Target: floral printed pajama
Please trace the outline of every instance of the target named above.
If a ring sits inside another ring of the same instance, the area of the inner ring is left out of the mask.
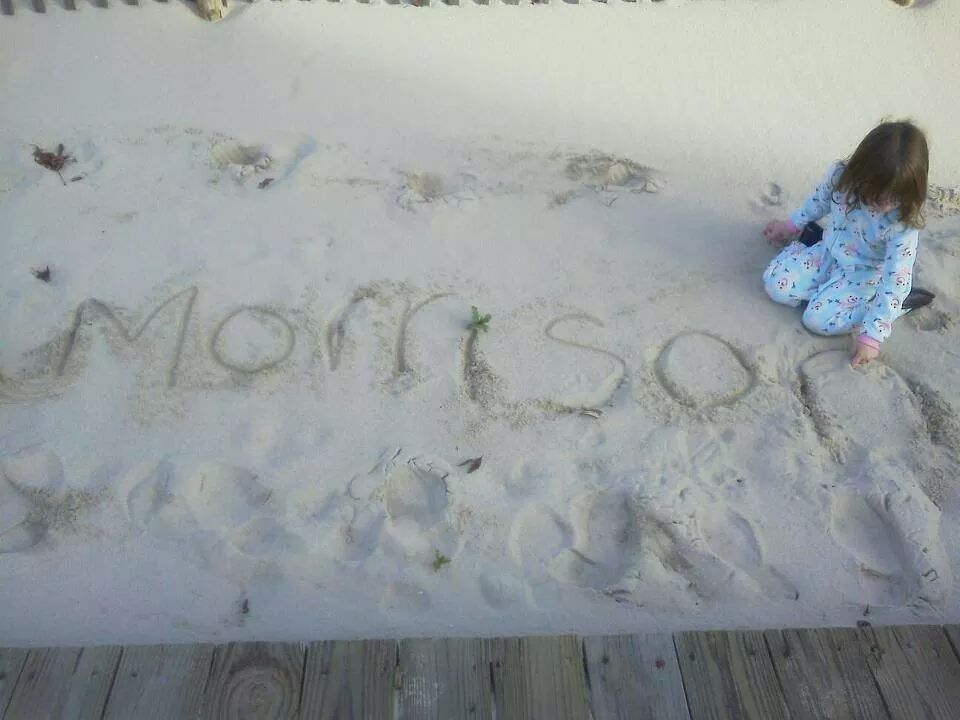
[[[813,332],[825,335],[843,334],[856,330],[880,343],[889,337],[894,319],[903,314],[902,304],[912,287],[912,273],[918,242],[918,231],[899,222],[899,210],[884,214],[872,212],[864,207],[849,209],[842,194],[834,192],[834,185],[843,168],[839,163],[832,166],[812,196],[789,219],[798,229],[829,214],[830,222],[821,242],[809,248],[798,242],[791,243],[769,265],[762,276],[766,290],[773,301],[795,307],[806,301],[807,305],[802,318],[803,324]]]

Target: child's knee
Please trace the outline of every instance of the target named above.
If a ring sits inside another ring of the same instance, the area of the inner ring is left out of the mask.
[[[767,294],[774,302],[795,307],[799,304],[799,300],[791,294],[791,287],[788,279],[782,276],[778,277],[772,277],[765,272],[764,279],[764,286]]]
[[[840,321],[837,317],[824,314],[813,309],[816,304],[810,303],[804,311],[802,317],[802,323],[806,329],[815,334],[826,336],[833,336],[849,333],[853,323],[845,323]]]
[[[823,319],[816,314],[810,311],[809,304],[802,316],[801,320],[804,327],[811,332],[820,335],[829,335],[831,334],[823,321]]]

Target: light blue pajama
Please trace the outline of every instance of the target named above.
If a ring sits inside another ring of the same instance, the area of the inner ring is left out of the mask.
[[[830,222],[820,242],[809,248],[798,242],[791,243],[769,265],[762,276],[766,290],[774,301],[795,307],[804,301],[808,303],[803,315],[803,324],[813,332],[825,335],[845,334],[857,330],[880,343],[889,337],[894,319],[903,314],[902,304],[912,287],[912,272],[918,244],[918,231],[899,222],[899,209],[884,214],[873,212],[864,207],[849,209],[842,194],[833,189],[844,166],[839,163],[832,166],[813,194],[789,219],[798,229],[829,214]]]

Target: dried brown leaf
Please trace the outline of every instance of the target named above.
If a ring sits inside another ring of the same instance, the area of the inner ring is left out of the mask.
[[[482,456],[474,458],[472,458],[464,461],[458,464],[458,467],[466,467],[468,475],[476,471],[480,468],[482,461]]]
[[[76,161],[73,157],[64,152],[64,146],[61,142],[55,152],[41,149],[39,146],[34,146],[33,157],[36,163],[58,174],[65,185],[66,183],[61,173],[62,169],[67,165]]]

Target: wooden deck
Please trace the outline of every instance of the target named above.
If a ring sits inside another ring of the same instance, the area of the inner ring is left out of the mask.
[[[402,640],[297,644],[239,643],[220,646],[184,645],[33,649],[0,649],[0,716],[3,720],[88,719],[134,720],[195,718],[416,719],[445,720],[462,719],[611,720],[738,719],[775,720],[783,718],[955,720],[960,717],[960,626],[910,626],[906,627],[689,633],[633,636]]]

